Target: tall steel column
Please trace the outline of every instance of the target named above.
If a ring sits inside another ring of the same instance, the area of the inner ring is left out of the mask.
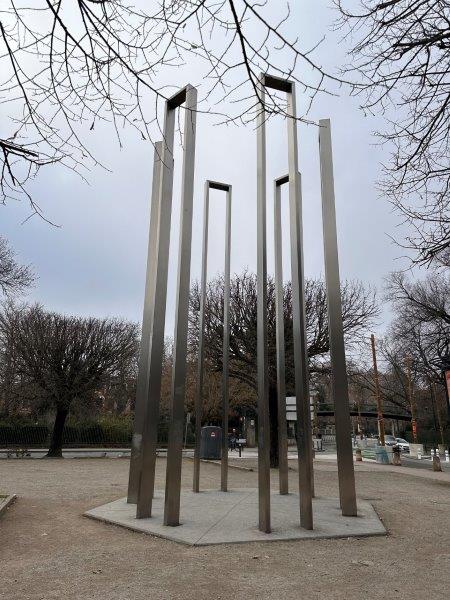
[[[208,235],[209,215],[209,190],[214,189],[226,192],[227,196],[225,230],[225,256],[224,281],[223,349],[222,394],[222,430],[221,491],[227,491],[228,479],[228,436],[229,390],[229,348],[230,326],[229,314],[230,310],[230,265],[231,243],[231,207],[232,189],[231,185],[215,182],[207,180],[205,184],[202,259],[201,288],[200,295],[198,374],[197,381],[197,392],[195,405],[196,429],[194,460],[193,492],[199,492],[200,466],[200,450],[204,371],[204,332],[207,270]]]
[[[178,263],[174,345],[171,402],[171,420],[169,430],[167,457],[164,514],[164,525],[179,526],[183,434],[187,347],[191,251],[195,150],[197,91],[193,86],[188,86],[168,103],[168,109],[173,115],[175,109],[184,102],[185,108],[181,208],[180,209],[180,233]]]
[[[288,485],[287,432],[286,405],[285,380],[285,348],[284,325],[283,288],[282,242],[281,207],[281,186],[289,181],[289,176],[287,175],[274,180],[274,243],[275,265],[275,293],[276,315],[276,347],[277,371],[278,428],[279,479],[279,490],[280,494],[288,494],[289,487]]]
[[[327,293],[330,347],[332,374],[332,391],[334,403],[339,486],[341,510],[344,516],[357,516],[357,509],[352,445],[351,440],[351,427],[343,327],[336,224],[334,184],[330,119],[319,120],[319,137],[321,180],[324,252]]]
[[[136,390],[135,413],[133,427],[133,431],[129,477],[127,503],[137,503],[140,472],[142,467],[142,458],[141,447],[143,427],[145,416],[148,393],[148,366],[150,346],[153,325],[152,321],[153,315],[153,307],[155,288],[155,281],[156,265],[155,260],[157,239],[159,187],[160,181],[162,149],[162,142],[156,142],[154,148],[154,155],[150,221],[145,289],[140,351]]]
[[[300,506],[300,525],[307,529],[313,529],[312,498],[313,494],[312,487],[313,478],[312,463],[312,442],[309,399],[309,380],[304,301],[304,281],[300,177],[298,171],[297,129],[295,99],[295,86],[293,82],[273,76],[261,75],[262,101],[264,101],[264,88],[270,88],[287,94],[287,116],[289,183],[289,197],[293,318],[293,328],[297,425],[297,436]],[[258,126],[258,210],[264,214],[258,221],[258,253],[265,254],[261,259],[261,271],[258,267],[258,286],[266,288],[266,264],[265,233],[261,232],[265,226],[265,110],[259,113]],[[266,296],[262,297],[262,290],[258,288],[259,311],[258,316],[258,334],[261,327],[262,333],[258,338],[261,345],[261,360],[258,360],[258,377],[261,382],[261,390],[258,390],[259,402],[264,401],[267,393],[267,341],[267,332],[265,324]],[[264,350],[266,354],[265,363],[262,354]],[[262,334],[265,329],[265,340]]]
[[[258,441],[258,494],[259,516],[259,530],[269,534],[271,530],[270,505],[270,435],[268,385],[268,363],[267,304],[267,244],[266,221],[266,150],[265,111],[261,108],[257,120],[257,379]],[[265,76],[262,74],[258,90],[260,99],[263,106],[265,101]]]
[[[200,490],[200,455],[201,433],[201,424],[203,408],[203,387],[204,365],[204,326],[205,314],[206,292],[207,268],[208,231],[209,213],[209,189],[208,182],[205,182],[203,224],[202,259],[201,278],[200,301],[199,326],[198,364],[197,371],[197,387],[195,403],[195,438],[194,461],[193,484],[193,491],[197,494]]]
[[[293,310],[293,329],[295,372],[295,380],[297,419],[297,438],[300,504],[300,525],[307,529],[313,529],[312,499],[314,495],[313,484],[313,463],[309,384],[309,370],[306,327],[304,283],[304,273],[302,211],[301,180],[297,168],[297,140],[296,123],[292,118],[288,126],[289,164],[289,186],[290,208],[292,294]],[[295,117],[295,103],[294,88],[288,100],[288,111],[292,106],[291,115]],[[295,182],[290,172],[295,173]],[[295,200],[298,193],[298,201]]]
[[[231,247],[231,213],[232,191],[231,186],[228,186],[227,195],[225,241],[224,287],[223,345],[222,386],[222,446],[221,469],[221,490],[226,492],[228,489],[228,429],[229,407],[229,356],[230,334],[230,269]],[[215,184],[216,189],[220,189],[219,184]],[[215,187],[211,182],[211,188]]]
[[[173,183],[173,156],[175,117],[176,108],[186,102],[185,127],[185,143],[183,153],[183,192],[181,214],[181,241],[185,241],[186,220],[192,220],[193,171],[196,113],[196,90],[191,85],[181,90],[166,102],[163,140],[159,189],[156,250],[154,258],[155,268],[154,300],[152,304],[152,328],[149,347],[148,374],[148,398],[142,436],[142,466],[139,478],[137,501],[137,518],[151,517],[155,472],[157,435],[164,343],[164,333],[166,302]],[[190,235],[189,243],[179,249],[189,255],[190,265]],[[181,344],[176,332],[179,350]],[[184,384],[182,391],[184,397]],[[179,378],[179,368],[177,374]]]

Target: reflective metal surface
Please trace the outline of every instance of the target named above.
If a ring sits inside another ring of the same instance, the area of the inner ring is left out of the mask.
[[[195,404],[195,439],[194,460],[193,491],[198,493],[200,489],[200,458],[201,428],[203,401],[204,350],[204,327],[205,313],[206,291],[207,269],[208,228],[209,216],[209,189],[208,182],[205,182],[204,200],[203,223],[202,258],[200,300],[199,325],[198,367],[197,368],[197,386]]]
[[[162,142],[156,142],[154,148],[154,156],[149,234],[147,264],[141,338],[138,373],[136,388],[135,414],[134,418],[127,500],[128,503],[137,503],[139,480],[142,463],[141,443],[148,395],[148,371],[150,344],[152,330],[153,304],[155,292],[155,281],[156,265],[155,261],[157,238],[159,187],[160,183],[162,148]]]
[[[269,412],[268,383],[268,358],[267,345],[268,341],[267,328],[267,245],[266,222],[266,152],[265,111],[261,109],[257,119],[257,296],[257,386],[258,396],[257,400],[258,420],[258,462],[259,530],[269,534],[271,530],[270,507],[270,435]],[[264,105],[265,91],[265,76],[262,74],[258,90],[261,101]]]
[[[325,269],[327,293],[330,348],[332,375],[332,394],[334,402],[337,454],[340,501],[343,516],[357,516],[357,511],[351,430],[350,413],[342,314],[336,222],[333,168],[330,119],[319,120],[319,135],[322,205]]]
[[[313,494],[312,443],[309,398],[309,379],[305,321],[301,194],[298,167],[297,131],[295,100],[295,86],[291,81],[263,74],[260,80],[260,99],[264,105],[264,88],[270,88],[287,94],[287,112],[289,183],[289,199],[293,320],[293,330],[297,419],[297,437],[300,507],[300,525],[308,530],[313,528],[312,498]],[[259,467],[260,519],[260,528],[264,531],[270,530],[270,486],[269,457],[267,356],[266,293],[267,278],[266,263],[266,189],[266,164],[265,111],[261,110],[258,116],[257,140],[258,144],[258,334],[258,409],[260,442],[259,449],[261,456]]]
[[[173,511],[168,513],[172,516],[178,506],[179,515],[179,489],[181,473],[181,457],[184,415],[184,387],[186,363],[187,328],[187,314],[189,290],[191,232],[195,145],[196,103],[196,90],[188,85],[167,101],[166,106],[158,199],[158,216],[156,230],[156,245],[154,257],[154,299],[150,302],[152,315],[151,320],[152,327],[150,335],[148,367],[148,396],[142,431],[142,443],[141,447],[142,465],[139,476],[136,518],[145,518],[151,516],[155,468],[158,420],[164,345],[164,333],[172,203],[173,177],[173,157],[175,109],[186,102],[183,158],[182,190],[177,305],[172,393],[172,411],[171,432],[169,438],[170,457],[167,461],[169,475],[168,480],[171,484],[166,492],[166,502]],[[180,413],[181,404],[181,427],[179,427]],[[177,475],[177,462],[179,462],[179,472]],[[179,446],[179,461],[176,460]]]
[[[282,243],[281,204],[281,186],[289,181],[289,177],[285,176],[274,180],[274,242],[275,264],[275,292],[276,314],[276,349],[277,373],[278,430],[279,477],[279,490],[280,494],[288,494],[289,488],[288,484],[287,431],[286,404],[285,379],[285,348],[284,325],[283,288]]]
[[[214,189],[226,192],[225,251],[224,284],[223,342],[222,399],[222,428],[221,491],[227,491],[228,485],[228,434],[229,394],[229,351],[230,321],[229,317],[230,307],[230,265],[231,243],[231,215],[232,189],[231,185],[215,182],[207,180],[205,185],[203,232],[201,288],[200,293],[199,336],[197,383],[197,390],[195,406],[196,425],[195,429],[196,435],[194,457],[194,467],[193,492],[199,492],[201,427],[203,396],[204,366],[204,339],[205,311],[207,276],[208,231],[209,219],[209,190]]]
[[[142,461],[139,477],[136,518],[146,518],[151,516],[154,485],[157,437],[163,356],[164,350],[164,330],[166,306],[168,268],[172,203],[173,171],[173,148],[175,113],[166,106],[158,199],[158,211],[156,251],[153,258],[155,271],[155,278],[154,299],[152,306],[153,317],[151,317],[152,327],[150,338],[148,366],[148,390],[147,407],[144,417],[141,447]]]
[[[184,91],[168,102],[169,111],[173,114],[176,107],[185,102],[181,204],[180,211],[180,232],[178,262],[173,362],[171,399],[171,418],[169,430],[166,470],[166,478],[164,512],[164,525],[179,526],[181,479],[182,453],[185,411],[184,411],[187,347],[191,252],[195,149],[197,94],[197,90],[191,86],[187,86]],[[170,175],[173,180],[173,167]]]

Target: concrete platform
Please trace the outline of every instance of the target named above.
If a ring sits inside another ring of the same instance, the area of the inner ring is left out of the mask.
[[[15,502],[16,498],[16,494],[12,494],[10,495],[0,495],[0,516],[1,516],[6,513],[9,507]]]
[[[163,525],[164,491],[156,491],[153,505],[153,518],[139,520],[135,518],[136,505],[126,504],[126,499],[120,499],[87,511],[85,516],[140,532],[195,546],[216,544],[287,540],[356,537],[384,535],[386,531],[372,505],[366,501],[358,501],[358,517],[343,517],[340,512],[338,500],[333,498],[314,498],[313,506],[315,527],[312,532],[299,527],[299,499],[297,494],[282,496],[276,493],[271,493],[272,519],[272,533],[264,534],[257,529],[258,495],[256,488],[240,488],[226,493],[214,490],[203,491],[198,494],[183,490],[181,500],[181,514],[182,524],[177,527],[168,527]]]

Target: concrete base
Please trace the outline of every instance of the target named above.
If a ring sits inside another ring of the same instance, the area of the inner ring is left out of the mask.
[[[181,504],[182,525],[175,527],[163,526],[163,518],[164,495],[163,491],[156,491],[153,503],[153,518],[135,519],[136,505],[127,504],[126,499],[117,500],[86,512],[85,516],[102,521],[122,526],[135,531],[169,539],[177,542],[195,546],[214,544],[306,539],[357,537],[387,534],[384,527],[371,504],[366,501],[358,501],[358,517],[343,517],[340,512],[338,499],[316,498],[313,503],[314,519],[314,531],[302,529],[299,525],[299,499],[297,493],[282,496],[277,493],[271,493],[272,519],[272,533],[266,535],[257,529],[258,493],[256,489],[244,488],[225,492],[209,490],[195,494],[189,491],[182,491]]]

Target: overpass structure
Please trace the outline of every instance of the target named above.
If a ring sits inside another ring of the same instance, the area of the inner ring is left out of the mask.
[[[411,415],[400,414],[392,413],[382,413],[384,419],[407,421],[411,421]],[[373,411],[362,411],[360,412],[352,410],[350,412],[350,416],[358,416],[366,418],[378,418],[378,413]],[[318,410],[316,414],[319,417],[333,417],[335,413],[331,410]]]

